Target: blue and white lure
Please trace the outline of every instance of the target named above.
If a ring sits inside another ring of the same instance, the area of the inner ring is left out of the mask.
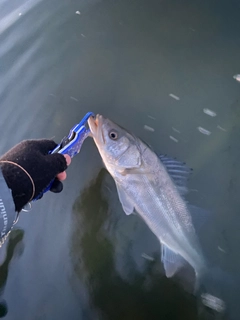
[[[85,139],[90,135],[90,131],[88,127],[86,127],[87,120],[91,117],[94,117],[94,113],[90,112],[88,112],[79,123],[72,128],[69,133],[67,137],[66,135],[62,140],[61,143],[57,145],[55,149],[50,152],[51,154],[56,153],[67,154],[72,158],[80,152],[82,146]],[[32,201],[35,201],[41,198],[43,194],[50,190],[51,187],[54,180],[52,180],[50,184],[43,190],[41,194],[34,198]]]
[[[72,158],[77,154],[79,153],[83,143],[85,139],[89,136],[90,132],[90,130],[86,127],[86,123],[87,121],[91,116],[94,117],[94,115],[92,112],[88,112],[83,118],[80,122],[80,123],[74,126],[70,131],[68,136],[63,138],[61,142],[51,153],[56,153],[67,154]]]

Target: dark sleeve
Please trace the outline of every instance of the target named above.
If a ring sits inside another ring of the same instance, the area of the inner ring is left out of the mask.
[[[0,240],[4,238],[11,229],[12,228],[17,217],[17,213],[15,210],[15,205],[13,199],[11,190],[8,187],[2,174],[1,169],[0,171]],[[0,247],[1,245],[1,240],[0,242]]]

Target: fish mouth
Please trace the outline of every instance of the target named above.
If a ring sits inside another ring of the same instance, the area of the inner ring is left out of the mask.
[[[95,141],[99,143],[103,143],[104,145],[105,141],[103,136],[102,129],[103,121],[104,119],[102,115],[97,114],[95,118],[94,117],[90,117],[88,120],[88,125],[90,129],[91,133],[92,136]]]

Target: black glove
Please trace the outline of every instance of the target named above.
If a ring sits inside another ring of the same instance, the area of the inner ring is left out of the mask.
[[[63,187],[62,183],[55,176],[67,169],[67,165],[65,157],[61,154],[49,154],[57,145],[53,140],[43,140],[26,140],[21,142],[12,148],[0,158],[0,165],[2,172],[8,186],[12,190],[12,194],[15,205],[16,211],[20,212],[25,205],[31,200],[41,195],[43,190],[47,187],[52,180],[55,179],[53,184],[50,190],[53,192],[61,192]],[[8,162],[10,161],[18,165],[15,165]],[[2,161],[8,161],[6,162],[1,162]]]

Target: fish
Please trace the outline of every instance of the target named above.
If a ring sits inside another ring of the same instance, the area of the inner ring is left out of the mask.
[[[101,115],[97,115],[95,119],[91,118],[87,121],[93,138],[106,168],[113,178],[115,182],[120,202],[125,213],[129,215],[135,212],[141,217],[159,240],[161,245],[161,260],[163,264],[166,276],[168,278],[172,277],[180,271],[187,263],[191,265],[195,272],[196,284],[195,289],[197,290],[199,284],[199,280],[207,273],[209,266],[207,261],[203,253],[194,225],[191,211],[194,207],[195,214],[198,214],[200,209],[190,205],[185,201],[184,197],[188,191],[186,186],[191,170],[186,164],[168,156],[164,155],[158,155],[144,142],[139,138],[117,124]]]
[[[110,120],[105,118],[101,115],[97,115],[96,120],[90,119],[88,123],[96,145],[107,169],[115,181],[120,201],[122,205],[124,212],[128,215],[136,211],[142,218],[161,243],[161,256],[167,277],[172,277],[184,264],[184,259],[193,267],[197,276],[201,274],[205,268],[206,264],[199,242],[197,238],[192,219],[186,203],[182,196],[187,192],[185,184],[191,171],[186,165],[174,159],[163,155],[157,156],[155,152],[140,139],[119,126]]]

